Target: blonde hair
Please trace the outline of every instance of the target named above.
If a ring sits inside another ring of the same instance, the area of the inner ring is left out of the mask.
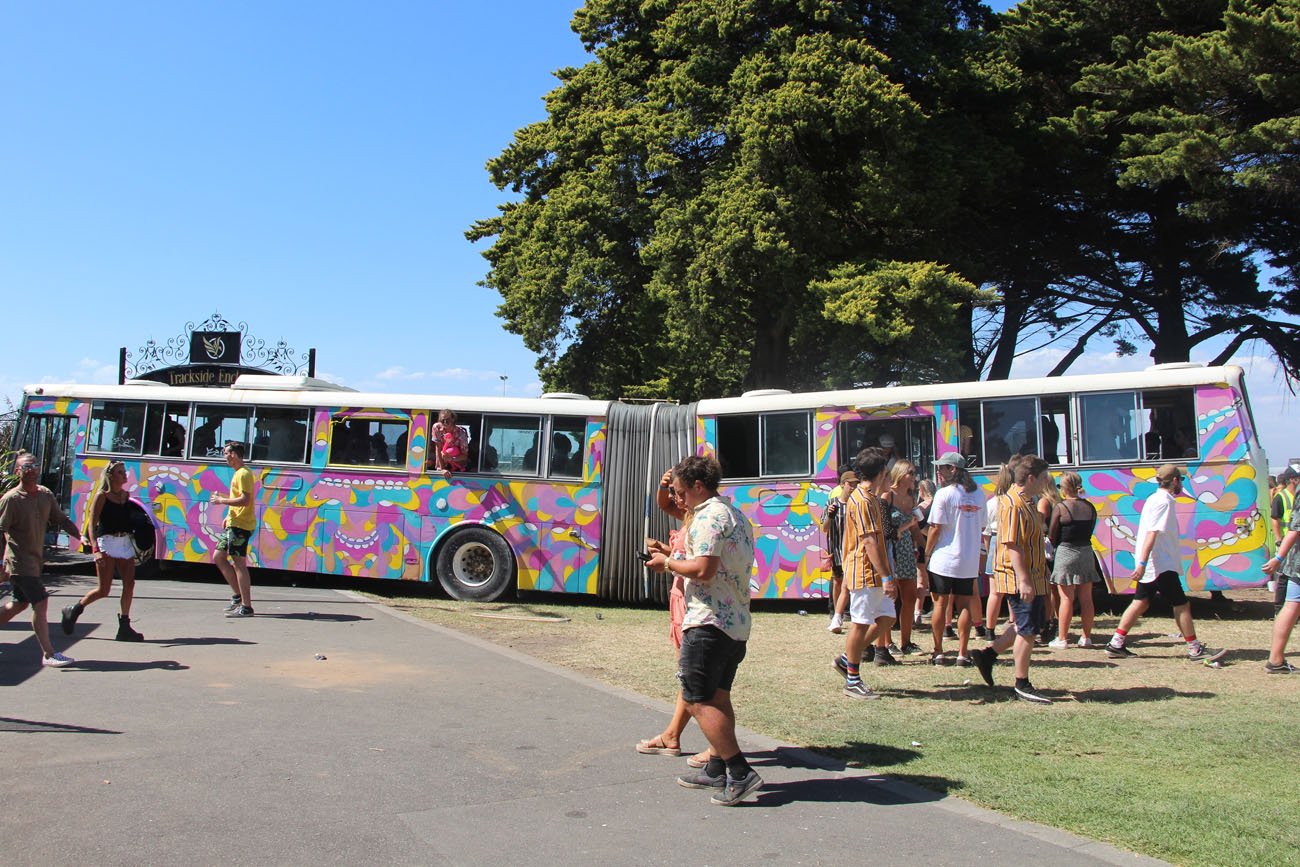
[[[994,480],[994,491],[995,495],[1007,494],[1014,482],[1014,469],[1012,461],[1001,465],[998,472]]]
[[[889,472],[889,480],[892,487],[903,479],[907,472],[915,469],[915,465],[911,462],[905,459],[898,459],[894,463]]]
[[[112,490],[111,477],[114,470],[119,467],[125,468],[124,462],[117,460],[111,460],[105,467],[95,488],[96,493],[106,493]]]
[[[1061,474],[1059,483],[1061,494],[1068,497],[1077,497],[1083,488],[1083,482],[1079,473],[1072,471],[1068,471]]]

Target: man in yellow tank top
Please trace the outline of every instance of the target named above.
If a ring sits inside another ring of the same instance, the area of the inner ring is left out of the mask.
[[[228,506],[223,533],[216,547],[213,560],[232,590],[232,600],[225,612],[227,617],[234,618],[252,617],[254,613],[251,596],[251,578],[247,564],[248,544],[257,525],[254,505],[255,481],[252,473],[244,463],[245,448],[243,443],[230,441],[224,445],[223,455],[227,463],[234,471],[228,496],[213,495],[211,503]]]

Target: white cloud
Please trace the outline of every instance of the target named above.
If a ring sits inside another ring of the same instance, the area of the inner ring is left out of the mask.
[[[456,367],[430,371],[418,370],[410,370],[400,364],[387,368],[375,374],[376,379],[384,381],[421,381],[454,380],[462,381],[467,380],[499,380],[501,374],[494,370],[469,369]]]

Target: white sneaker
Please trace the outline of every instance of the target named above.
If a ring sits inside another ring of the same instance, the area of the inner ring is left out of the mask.
[[[1054,639],[1048,643],[1048,647],[1052,649],[1066,649],[1070,646],[1068,640],[1065,639],[1059,638]]]
[[[1080,648],[1093,648],[1096,646],[1088,636],[1081,636],[1075,645]]]
[[[841,634],[843,622],[842,615],[838,614],[833,615],[827,628],[830,633],[837,634]]]
[[[75,660],[56,651],[53,655],[43,657],[43,665],[53,667],[64,667],[73,664]]]

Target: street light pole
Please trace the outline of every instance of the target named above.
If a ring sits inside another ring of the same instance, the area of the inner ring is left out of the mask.
[[[498,376],[502,384],[502,394],[503,398],[507,394],[508,382],[509,376],[504,374]]]

